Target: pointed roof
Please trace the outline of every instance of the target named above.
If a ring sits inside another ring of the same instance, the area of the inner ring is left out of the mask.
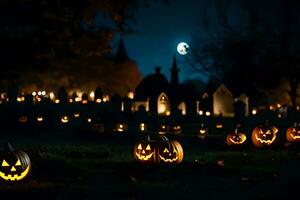
[[[129,59],[125,45],[123,38],[121,37],[118,45],[115,57],[115,61],[120,62],[124,62],[129,60]]]

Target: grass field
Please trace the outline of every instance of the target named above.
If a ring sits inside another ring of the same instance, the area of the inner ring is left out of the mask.
[[[258,150],[251,148],[237,151],[224,148],[220,149],[213,146],[205,146],[198,138],[188,137],[179,137],[184,149],[185,155],[183,163],[177,166],[146,166],[136,163],[132,154],[134,139],[123,137],[85,137],[66,132],[56,132],[51,134],[43,133],[38,135],[25,137],[2,133],[0,143],[4,145],[9,140],[16,149],[26,150],[31,157],[32,165],[32,170],[29,178],[23,182],[14,184],[0,183],[0,199],[18,199],[22,197],[34,199],[284,199],[297,195],[300,181],[300,154],[295,150],[286,150],[282,148],[274,150]],[[42,157],[37,154],[39,148],[46,154]],[[12,135],[9,137],[3,135]]]

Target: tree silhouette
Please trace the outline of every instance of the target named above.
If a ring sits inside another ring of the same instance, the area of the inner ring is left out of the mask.
[[[283,80],[287,80],[288,84],[287,90],[290,97],[290,105],[295,106],[297,103],[297,90],[300,79],[300,62],[299,58],[300,42],[298,38],[300,31],[299,27],[300,23],[300,16],[298,11],[300,7],[299,2],[275,0],[257,1],[244,0],[230,1],[221,0],[216,2],[217,22],[213,22],[213,18],[205,14],[202,19],[202,26],[206,31],[208,39],[200,41],[202,45],[194,48],[194,61],[193,65],[195,69],[202,72],[207,75],[212,79],[217,79],[226,83],[233,88],[249,90],[255,90],[258,92],[264,92],[276,89],[282,84]]]

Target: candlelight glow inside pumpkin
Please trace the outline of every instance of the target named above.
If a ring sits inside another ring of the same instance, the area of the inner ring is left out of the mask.
[[[183,151],[182,147],[179,142],[178,142],[174,140],[169,140],[164,136],[163,135],[163,140],[160,144],[158,150],[158,162],[169,163],[178,163],[182,162],[183,158]]]
[[[26,116],[20,116],[19,119],[20,124],[21,123],[25,123],[28,122],[28,117]]]
[[[198,137],[202,139],[206,138],[208,131],[208,130],[204,125],[202,122],[201,127],[199,130],[199,132]]]
[[[286,132],[286,138],[288,142],[300,142],[300,128],[299,124],[296,123],[298,122],[295,122],[293,127],[289,127]]]
[[[63,124],[64,122],[64,124],[69,122],[69,120],[68,116],[62,116],[60,120]]]
[[[257,147],[263,147],[272,145],[276,140],[277,138],[278,129],[274,126],[270,126],[267,124],[265,125],[256,127],[253,131],[252,134],[252,138],[253,144]]]
[[[226,142],[228,146],[235,145],[241,145],[245,143],[243,142],[245,142],[247,138],[245,133],[239,133],[238,128],[236,128],[234,132],[235,133],[232,133],[228,134],[226,138]]]

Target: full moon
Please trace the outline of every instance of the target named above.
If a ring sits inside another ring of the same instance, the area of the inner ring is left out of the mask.
[[[189,45],[185,42],[180,42],[177,46],[177,50],[180,55],[186,55],[188,53],[189,49]]]

